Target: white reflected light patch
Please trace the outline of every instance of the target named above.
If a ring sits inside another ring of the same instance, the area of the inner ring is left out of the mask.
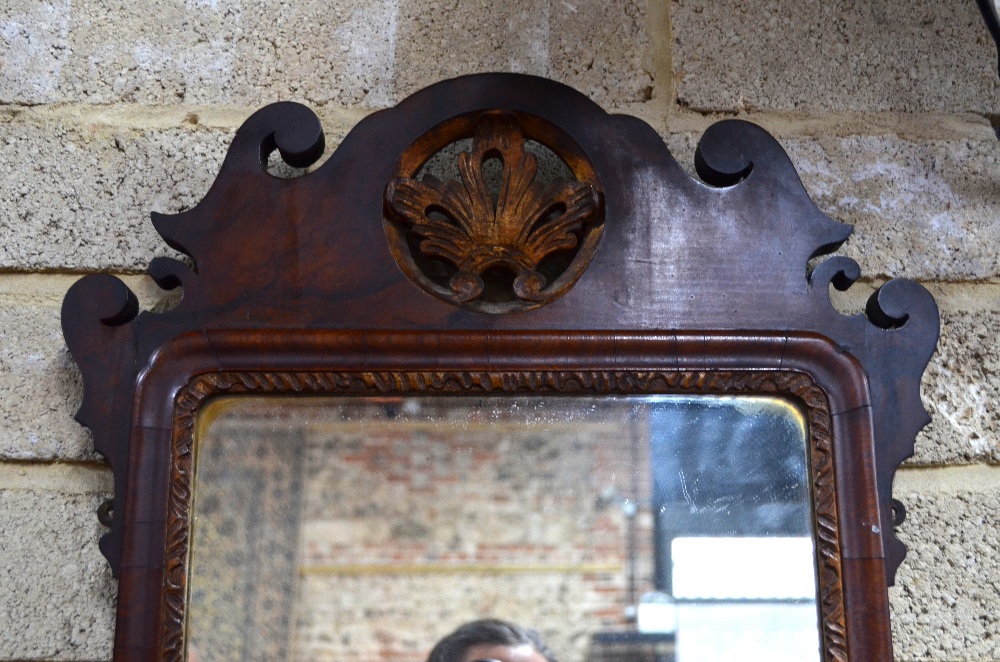
[[[807,537],[677,537],[672,542],[674,599],[680,600],[815,600],[816,582],[812,540]]]

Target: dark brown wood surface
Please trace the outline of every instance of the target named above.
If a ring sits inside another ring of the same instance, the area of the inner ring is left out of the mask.
[[[891,280],[871,298],[866,315],[843,316],[830,305],[829,286],[846,289],[860,276],[857,264],[843,257],[826,257],[809,273],[809,261],[837,249],[852,229],[825,216],[809,199],[784,151],[765,130],[733,119],[712,126],[701,139],[695,162],[701,181],[687,176],[649,125],[632,117],[609,115],[576,91],[550,80],[511,74],[485,74],[442,82],[362,121],[317,171],[288,180],[267,173],[266,156],[276,148],[290,164],[313,164],[323,151],[323,135],[314,113],[299,104],[279,103],[263,108],[240,127],[212,190],[196,208],[175,216],[153,215],[153,223],[168,244],[189,256],[195,268],[165,257],[152,261],[149,272],[164,288],[183,287],[182,303],[166,313],[138,312],[135,297],[121,281],[106,275],[87,276],[70,289],[63,306],[63,333],[84,377],[84,400],[77,418],[94,432],[95,448],[107,458],[115,474],[115,515],[100,548],[121,580],[116,655],[121,659],[149,659],[150,651],[162,651],[160,599],[170,572],[165,567],[167,492],[178,394],[199,375],[222,371],[313,373],[317,371],[495,370],[548,371],[581,370],[798,370],[810,376],[828,396],[833,438],[848,647],[853,660],[891,659],[885,589],[906,552],[892,531],[891,486],[896,467],[912,453],[914,435],[928,420],[919,398],[919,381],[938,338],[938,310],[926,290],[912,281]],[[532,305],[482,309],[468,306],[462,275],[454,302],[427,286],[392,246],[392,183],[415,172],[403,155],[425,151],[458,123],[471,135],[485,115],[499,112],[518,119],[520,131],[560,155],[580,182],[600,193],[603,216],[598,234],[584,235],[585,221],[569,228],[579,246],[590,241],[586,265],[567,257],[546,298],[530,298],[548,285],[529,273],[520,281]]]
[[[138,632],[151,639],[140,645],[131,638],[118,638],[119,655],[140,658],[154,654],[168,660],[182,660],[193,438],[197,414],[203,402],[216,395],[415,394],[466,394],[470,392],[548,395],[681,393],[686,394],[766,394],[792,398],[808,417],[817,541],[818,597],[824,650],[828,661],[848,660],[851,629],[845,599],[843,563],[858,558],[868,559],[876,534],[861,542],[843,539],[838,523],[877,520],[875,502],[862,493],[837,489],[837,457],[850,457],[853,440],[871,439],[870,421],[860,416],[851,435],[837,436],[832,411],[868,411],[863,372],[857,362],[819,335],[765,334],[754,336],[703,334],[504,332],[481,334],[467,332],[319,331],[274,330],[264,334],[258,331],[219,330],[184,335],[164,346],[142,376],[139,399],[172,407],[150,407],[136,424],[145,432],[134,439],[128,492],[139,503],[151,503],[164,509],[142,514],[141,539],[126,537],[124,558],[141,560],[140,565],[123,564],[121,583],[142,596],[143,610],[119,610],[118,632]],[[865,592],[864,613],[886,608],[884,592]],[[869,460],[852,467],[859,481],[874,484],[874,465]],[[158,589],[148,585],[149,567],[162,573]],[[156,634],[148,631],[150,621],[159,625]],[[191,365],[202,365],[191,378]],[[870,628],[860,621],[854,628]],[[881,568],[882,558],[872,560]]]

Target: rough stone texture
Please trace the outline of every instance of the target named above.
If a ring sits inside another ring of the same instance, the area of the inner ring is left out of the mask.
[[[917,437],[916,450],[912,463],[941,464],[981,461],[1000,464],[1000,412],[995,405],[1000,399],[1000,344],[997,330],[1000,326],[999,311],[963,312],[944,309],[942,316],[941,336],[937,353],[930,363],[922,384],[922,395],[933,422]],[[994,287],[989,292],[995,303],[1000,304],[1000,295]]]
[[[838,221],[855,225],[855,231],[839,252],[858,261],[866,277],[904,277],[919,280],[957,281],[996,278],[1000,273],[1000,180],[1000,150],[993,132],[983,129],[975,139],[937,140],[902,139],[893,135],[840,137],[778,137],[797,170],[809,194],[820,209]],[[694,150],[701,133],[666,134],[664,138],[673,154],[689,172],[693,171]]]
[[[759,0],[674,0],[670,6],[674,40],[673,63],[678,100],[681,105],[703,110],[799,109],[803,110],[918,111],[939,110],[996,113],[1000,107],[1000,83],[997,79],[996,51],[974,2],[941,2],[937,0],[850,2]]]
[[[70,55],[70,0],[57,0],[51,3],[41,3],[30,0],[16,1],[12,3],[6,3],[0,11],[0,99],[5,103],[16,99],[23,103],[41,103],[57,99],[62,80],[63,68]]]
[[[82,386],[79,373],[63,342],[59,322],[59,308],[55,305],[27,305],[13,308],[5,304],[0,310],[0,419],[3,423],[0,439],[0,457],[21,459],[84,458],[93,454],[91,438],[85,429],[72,419],[82,399]]]
[[[68,0],[40,9],[33,0],[15,0],[2,18],[7,48],[0,58],[22,66],[4,66],[0,86],[0,100],[17,103],[56,103],[65,101],[167,103],[232,103],[253,106],[288,97],[384,106],[391,91],[399,0],[379,2],[345,0],[323,7],[308,3],[248,2],[237,0],[153,0],[146,2],[124,2],[120,0],[85,0],[73,3],[71,12]]]
[[[982,141],[910,141],[888,136],[807,139],[786,141],[789,153],[816,204],[834,218],[854,225],[856,230],[842,252],[859,261],[865,274],[947,281],[992,278],[1000,274],[1000,193],[1000,151],[993,135]]]
[[[0,423],[0,459],[43,460],[95,459],[91,434],[73,419],[82,398],[82,385],[79,372],[66,347],[60,327],[60,308],[63,296],[75,277],[6,276],[0,279]],[[126,281],[140,299],[143,308],[155,310],[170,304],[176,295],[163,296],[150,278],[131,277]]]
[[[113,631],[116,584],[104,558],[98,550],[98,540],[104,529],[96,519],[95,510],[111,493],[110,471],[86,466],[0,464],[0,571],[0,659],[103,660],[110,658]]]
[[[600,0],[542,1],[499,3],[482,0],[471,2],[447,1],[420,3],[427,11],[407,11],[400,19],[400,41],[396,48],[398,96],[412,93],[431,82],[465,73],[495,70],[521,72],[546,76],[570,84],[607,108],[647,99],[652,95],[653,76],[649,69],[649,36],[646,25],[646,3],[641,0],[610,2]]]
[[[226,132],[184,130],[142,131],[96,126],[10,124],[0,127],[5,160],[16,170],[0,184],[0,232],[17,241],[5,241],[0,249],[0,267],[19,269],[143,270],[156,255],[175,255],[159,238],[148,219],[151,211],[173,213],[192,206],[202,198],[216,175],[232,135]]]
[[[1000,338],[996,329],[1000,323],[1000,286],[991,284],[965,285],[932,283],[927,285],[938,304],[941,314],[941,332],[937,349],[924,374],[921,386],[923,403],[932,419],[931,423],[916,436],[914,455],[907,465],[941,465],[980,462],[1000,465],[1000,414],[993,405],[1000,397]],[[864,312],[866,302],[876,288],[870,283],[858,283],[845,293],[839,293],[831,287],[831,297],[837,309],[847,315]]]
[[[493,70],[518,71],[545,75],[576,85],[593,97],[619,103],[648,97],[653,78],[648,71],[645,2],[636,0],[622,2],[531,0],[509,3],[414,0],[338,0],[332,3],[287,3],[274,0],[146,0],[138,3],[113,0],[58,0],[41,5],[33,0],[13,0],[0,14],[0,101],[11,103],[56,103],[60,102],[223,103],[256,106],[282,98],[373,108],[390,106],[404,95],[446,76]]]
[[[43,269],[144,271],[152,257],[175,254],[157,235],[149,219],[150,212],[175,213],[199,203],[214,180],[234,133],[232,129],[170,127],[144,130],[93,123],[62,122],[16,122],[0,125],[0,147],[11,170],[0,182],[0,236],[17,238],[0,243],[0,269],[33,270]],[[330,152],[346,132],[341,124],[324,122]]]
[[[894,495],[906,504],[907,518],[899,530],[900,539],[908,546],[909,553],[898,571],[895,587],[890,590],[894,646],[897,662],[940,660],[949,662],[1000,659],[1000,558],[996,553],[1000,540],[1000,469],[964,468],[956,469],[902,472],[897,476]]]

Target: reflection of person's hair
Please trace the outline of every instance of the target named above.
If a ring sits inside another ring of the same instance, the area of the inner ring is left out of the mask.
[[[429,655],[427,662],[460,662],[467,650],[477,645],[498,645],[515,647],[525,645],[530,645],[549,662],[557,662],[553,653],[546,645],[537,631],[508,622],[496,619],[481,619],[464,624],[438,642]]]

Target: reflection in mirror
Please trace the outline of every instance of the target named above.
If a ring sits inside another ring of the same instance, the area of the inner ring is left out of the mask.
[[[752,396],[462,397],[221,398],[203,408],[197,432],[186,635],[189,660],[395,660],[421,662],[436,640],[467,621],[487,615],[537,628],[561,661],[638,660],[817,660],[821,659],[805,421],[796,407],[785,400]]]

